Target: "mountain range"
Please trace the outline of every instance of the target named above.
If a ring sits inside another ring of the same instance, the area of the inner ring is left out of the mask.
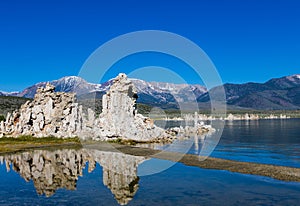
[[[285,110],[300,109],[300,75],[292,75],[279,78],[274,78],[264,83],[251,83],[253,82],[242,84],[227,84],[229,83],[223,85],[225,91],[227,104],[242,108],[256,109],[261,110]],[[197,100],[199,102],[209,102],[209,97],[208,92],[204,94],[199,96]],[[210,90],[209,93],[218,93],[221,87],[215,87]]]
[[[300,75],[292,75],[279,78],[275,78],[263,83],[257,83],[231,84],[227,83],[223,85],[225,91],[227,104],[232,108],[269,110],[290,109],[300,109]],[[136,86],[139,98],[138,98],[137,102],[147,104],[153,106],[157,106],[165,108],[178,108],[178,103],[183,102],[192,102],[196,99],[200,105],[209,105],[209,94],[216,93],[220,91],[221,86],[214,87],[208,91],[204,86],[193,84],[179,84],[156,82],[148,82],[138,79],[131,79]],[[75,92],[79,98],[101,98],[104,93],[109,89],[113,81],[113,79],[101,84],[96,84],[90,83],[79,77],[75,76],[70,76],[49,82],[56,87],[56,91],[67,92]],[[27,88],[20,92],[14,92],[10,93],[6,92],[0,92],[0,96],[15,96],[20,97],[33,98],[38,87],[45,86],[47,82],[41,82]]]

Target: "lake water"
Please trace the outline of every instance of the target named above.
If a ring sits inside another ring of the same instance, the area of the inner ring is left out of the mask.
[[[0,155],[0,205],[7,205],[134,205],[278,205],[299,205],[300,199],[300,183],[279,181],[274,179],[260,176],[239,174],[226,171],[202,169],[168,161],[135,156],[112,151],[104,151],[97,149],[84,148],[80,149],[66,149],[36,150],[26,151],[14,154]],[[226,122],[222,137],[219,143],[211,155],[217,157],[245,161],[300,167],[300,119],[291,119],[289,120],[275,120],[241,121]],[[191,145],[189,153],[198,154],[203,146],[203,140],[195,144],[193,139],[182,141],[182,145]],[[158,165],[171,167],[151,175],[146,175],[145,171],[149,171]]]
[[[226,122],[222,136],[218,145],[211,156],[241,161],[265,163],[285,166],[300,167],[300,119],[276,119],[272,120],[242,121],[232,121]],[[193,148],[189,151],[193,153]]]

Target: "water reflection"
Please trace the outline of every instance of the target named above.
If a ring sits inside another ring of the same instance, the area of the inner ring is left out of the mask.
[[[139,178],[137,175],[137,166],[144,161],[146,157],[138,157],[117,152],[103,151],[92,149],[82,148],[84,149],[64,149],[52,151],[44,150],[40,150],[28,151],[16,154],[8,154],[0,157],[1,164],[5,163],[8,172],[11,168],[27,181],[33,180],[35,189],[39,195],[45,195],[48,197],[52,196],[58,189],[63,188],[70,190],[75,190],[78,177],[83,175],[83,170],[88,162],[88,172],[92,172],[98,162],[103,168],[103,184],[110,189],[118,203],[122,205],[128,204],[137,191],[139,186],[138,184]]]

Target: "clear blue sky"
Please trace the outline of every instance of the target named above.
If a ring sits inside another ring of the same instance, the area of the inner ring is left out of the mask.
[[[241,83],[250,81],[263,82],[271,78],[300,73],[300,1],[294,0],[192,0],[159,0],[143,1],[139,0],[84,1],[62,1],[2,0],[0,4],[0,67],[1,71],[0,90],[8,91],[21,90],[37,82],[53,80],[68,75],[77,75],[82,65],[88,56],[102,44],[111,39],[125,33],[141,30],[163,30],[176,33],[188,38],[198,44],[208,55],[213,61],[221,76],[223,82]],[[196,83],[192,77],[190,83]]]

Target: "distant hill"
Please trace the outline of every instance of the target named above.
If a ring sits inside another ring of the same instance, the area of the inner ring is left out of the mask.
[[[272,79],[264,83],[256,83],[234,84],[223,84],[225,90],[226,96],[226,101],[228,105],[233,106],[252,109],[267,110],[285,110],[300,109],[300,75],[293,75],[284,77]],[[197,100],[199,102],[209,102],[209,97],[208,93],[206,93],[199,96]],[[208,92],[218,94],[220,87],[214,87]]]
[[[12,113],[15,110],[19,108],[20,108],[20,106],[30,99],[21,97],[5,96],[0,96],[0,115],[6,117],[6,116],[8,112]]]

